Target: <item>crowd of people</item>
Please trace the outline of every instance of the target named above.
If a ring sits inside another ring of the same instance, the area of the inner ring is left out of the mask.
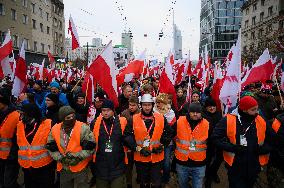
[[[73,187],[120,188],[133,187],[134,165],[137,175],[136,182],[143,188],[150,188],[170,187],[169,181],[175,173],[179,188],[187,188],[191,184],[192,188],[211,187],[213,182],[219,183],[226,177],[219,177],[218,171],[224,160],[230,188],[252,188],[258,180],[258,174],[265,169],[269,188],[284,188],[284,107],[281,96],[284,95],[270,82],[252,84],[244,88],[237,106],[225,115],[217,102],[211,97],[212,83],[203,92],[194,76],[189,83],[185,81],[176,87],[177,101],[177,106],[173,105],[174,96],[164,93],[159,93],[159,79],[151,77],[141,80],[135,79],[129,83],[125,83],[121,88],[121,93],[118,97],[119,105],[115,106],[104,91],[98,85],[94,98],[94,104],[87,102],[85,92],[81,88],[81,81],[66,84],[63,79],[49,83],[45,80],[37,80],[29,79],[25,92],[16,99],[11,96],[11,83],[8,78],[0,84],[0,188],[17,188],[23,186],[18,184],[19,171],[23,171],[25,188],[50,188],[55,187],[68,188]],[[191,96],[187,98],[188,83],[191,84]],[[90,120],[90,110],[93,106],[94,116]]]

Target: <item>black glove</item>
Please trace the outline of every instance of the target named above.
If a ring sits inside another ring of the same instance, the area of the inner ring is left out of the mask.
[[[56,142],[49,142],[51,143],[47,143],[45,147],[46,149],[52,152],[56,152],[60,150],[58,148]]]
[[[235,153],[240,154],[245,153],[247,151],[247,147],[245,146],[240,145],[236,145],[235,148]]]
[[[150,156],[151,155],[151,151],[145,148],[142,148],[140,152],[140,155],[146,157]]]
[[[161,153],[165,150],[164,149],[163,145],[159,145],[159,146],[152,149],[152,153],[157,154]]]
[[[89,141],[84,140],[81,144],[83,150],[92,150],[96,148],[96,143]]]

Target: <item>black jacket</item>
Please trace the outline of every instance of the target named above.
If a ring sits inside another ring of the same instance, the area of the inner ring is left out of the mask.
[[[276,132],[275,140],[272,141],[274,142],[270,144],[273,145],[273,150],[270,155],[270,159],[269,163],[275,167],[279,169],[284,173],[284,162],[283,164],[284,158],[284,114],[281,114],[276,117],[276,119],[278,119],[280,121],[281,125],[277,133]]]
[[[47,107],[47,110],[45,116],[47,119],[51,119],[52,121],[52,126],[56,124],[61,122],[59,119],[59,118],[58,114],[60,106],[56,105],[55,106]]]
[[[126,97],[122,94],[120,95],[119,95],[118,99],[119,103],[119,107],[116,109],[116,113],[119,114],[125,110],[129,108],[129,102],[127,98],[124,98]]]
[[[90,106],[89,103],[86,103],[86,105],[83,105],[75,104],[74,108],[76,112],[76,120],[86,123],[87,122],[87,118],[88,112]]]
[[[266,126],[266,135],[264,145],[260,146],[258,145],[258,141],[256,129],[255,118],[239,110],[240,115],[241,123],[237,119],[236,141],[236,145],[232,144],[229,140],[227,136],[227,117],[224,117],[215,127],[211,136],[212,141],[216,146],[225,151],[235,153],[235,158],[232,167],[227,166],[232,173],[242,174],[241,175],[247,178],[255,178],[260,171],[259,155],[264,154],[268,154],[271,150],[271,146],[267,143],[269,143],[273,136],[273,132],[270,126]],[[245,131],[249,126],[250,128],[246,131],[247,147],[240,145],[240,135],[245,133]]]
[[[96,177],[97,177],[104,180],[112,180],[124,174],[125,170],[125,165],[124,156],[125,158],[123,143],[123,139],[122,132],[119,120],[120,119],[116,116],[117,117],[106,120],[103,121],[105,121],[108,132],[110,132],[112,124],[114,125],[113,128],[112,134],[110,139],[112,144],[113,144],[112,151],[113,152],[105,152],[106,144],[109,138],[108,134],[105,130],[103,123],[101,123],[99,131],[98,148],[96,155],[95,167],[96,171]]]

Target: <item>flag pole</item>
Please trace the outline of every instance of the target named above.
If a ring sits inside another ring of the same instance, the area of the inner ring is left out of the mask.
[[[88,91],[89,87],[89,83],[90,79],[89,77],[87,84],[86,93],[85,97],[85,101],[84,106],[86,106],[87,98]],[[92,95],[92,97],[93,97],[93,96]]]

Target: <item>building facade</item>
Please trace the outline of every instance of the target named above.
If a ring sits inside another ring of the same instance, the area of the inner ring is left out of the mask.
[[[174,46],[174,56],[176,60],[181,59],[183,58],[182,49],[182,39],[181,30],[179,30],[177,26],[175,25],[177,24],[173,24],[174,32],[173,30]]]
[[[242,20],[242,48],[243,60],[248,63],[255,62],[265,49],[268,48],[271,55],[276,56],[279,58],[284,57],[284,48],[280,48],[284,45],[284,28],[283,24],[284,20],[284,0],[248,0],[242,8],[243,19]]]
[[[205,49],[206,45],[210,56],[213,61],[223,61],[226,57],[229,51],[232,46],[236,41],[238,37],[238,33],[240,28],[242,15],[241,12],[241,8],[245,1],[243,0],[232,0],[228,1],[222,0],[202,0],[201,3],[200,28],[200,38],[199,51],[200,55]]]
[[[43,58],[47,58],[47,52],[49,51],[54,54],[55,57],[64,57],[64,46],[63,39],[65,36],[64,8],[63,0],[0,0],[0,24],[0,43],[3,42],[7,31],[10,30],[13,42],[14,50],[15,54],[17,54],[21,46],[23,41],[25,41],[26,59],[27,63],[35,63],[42,62]],[[57,27],[54,23],[54,19],[56,19],[59,25],[57,30]],[[60,44],[60,37],[61,39],[62,42]]]
[[[96,47],[101,47],[102,45],[102,39],[100,38],[93,38],[92,41],[92,45]]]
[[[131,32],[127,32],[129,33],[122,33],[121,40],[121,44],[125,46],[128,50],[129,54],[129,58],[132,54],[133,56],[133,43],[132,39],[133,37]]]

